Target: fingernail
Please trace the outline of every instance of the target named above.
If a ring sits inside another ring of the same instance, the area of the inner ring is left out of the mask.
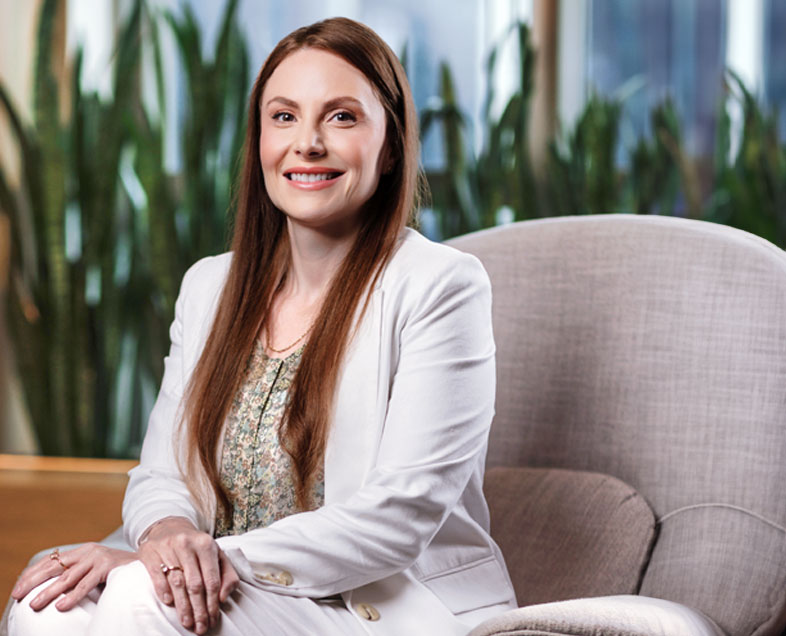
[[[171,604],[173,601],[173,599],[171,595],[169,594],[164,594],[163,598],[165,603],[167,604]]]
[[[196,626],[196,631],[201,634],[205,631],[206,627],[204,623],[202,622],[198,622]]]

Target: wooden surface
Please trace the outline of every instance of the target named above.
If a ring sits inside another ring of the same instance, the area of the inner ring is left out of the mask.
[[[0,585],[0,599],[8,595],[19,573],[36,552],[58,545],[99,540],[111,533],[121,524],[121,504],[127,481],[127,471],[137,463],[133,461],[0,455]]]

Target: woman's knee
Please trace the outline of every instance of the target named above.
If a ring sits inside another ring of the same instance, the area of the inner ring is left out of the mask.
[[[170,633],[171,626],[177,624],[177,617],[174,608],[164,605],[157,597],[150,575],[141,561],[135,561],[116,568],[109,574],[91,623],[89,634],[101,634],[112,633],[117,634]]]
[[[91,595],[69,611],[61,612],[55,607],[56,599],[40,610],[35,610],[30,607],[30,602],[49,585],[55,580],[49,580],[36,587],[21,600],[13,603],[9,612],[8,623],[9,636],[31,636],[56,634],[65,636],[84,634],[95,606],[96,595]]]
[[[106,585],[100,600],[100,604],[104,605],[110,602],[119,609],[124,606],[134,606],[156,604],[157,600],[151,578],[142,561],[133,561],[133,562],[120,566],[112,570],[107,578]]]

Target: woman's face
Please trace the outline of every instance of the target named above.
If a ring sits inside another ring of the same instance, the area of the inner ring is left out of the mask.
[[[266,189],[273,203],[288,216],[290,222],[335,233],[352,232],[357,226],[360,209],[374,193],[387,159],[385,148],[386,128],[385,112],[370,83],[359,70],[337,55],[323,50],[305,48],[292,53],[278,65],[265,85],[260,103],[261,121],[259,151]]]

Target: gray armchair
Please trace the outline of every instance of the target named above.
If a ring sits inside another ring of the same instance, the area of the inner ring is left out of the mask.
[[[480,257],[492,278],[498,367],[497,411],[491,434],[486,484],[493,533],[506,556],[521,607],[482,624],[471,636],[710,636],[775,636],[786,627],[786,255],[764,240],[723,226],[669,218],[612,215],[524,222],[455,239],[453,245]]]
[[[726,634],[730,636],[782,634],[786,625],[786,254],[763,239],[726,227],[697,221],[649,216],[606,215],[529,221],[460,237],[451,244],[480,258],[492,279],[498,378],[496,414],[490,441],[486,486],[494,534],[505,554],[521,608],[481,624],[471,636],[568,634],[574,636]]]

